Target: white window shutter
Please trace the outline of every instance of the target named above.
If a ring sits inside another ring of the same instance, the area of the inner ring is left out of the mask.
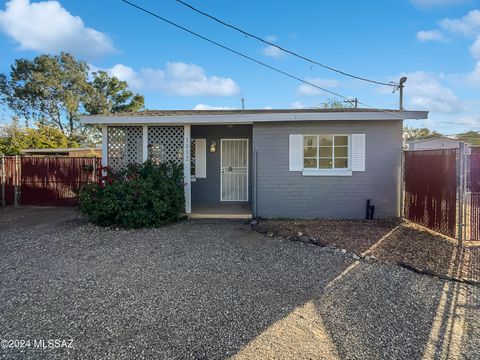
[[[303,135],[290,135],[289,140],[289,171],[303,171]]]
[[[195,177],[198,178],[206,178],[206,139],[195,139],[195,163],[196,161],[195,168],[196,172]]]
[[[365,167],[366,145],[365,146],[366,134],[352,134],[352,171],[365,171]]]

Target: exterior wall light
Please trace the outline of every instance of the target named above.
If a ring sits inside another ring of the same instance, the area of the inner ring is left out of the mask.
[[[216,142],[214,141],[213,140],[210,146],[210,151],[211,153],[215,153],[216,151]]]

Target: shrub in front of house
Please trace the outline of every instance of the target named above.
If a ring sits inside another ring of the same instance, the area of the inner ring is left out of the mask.
[[[132,165],[119,172],[114,173],[107,168],[102,168],[101,171],[106,172],[99,183],[89,183],[81,188],[78,195],[81,212],[88,217],[92,223],[102,226],[119,226],[127,228],[158,227],[177,221],[180,217],[184,210],[183,167],[171,162],[158,165],[149,162],[139,165]]]

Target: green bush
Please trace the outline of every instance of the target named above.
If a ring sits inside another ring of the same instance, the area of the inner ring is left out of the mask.
[[[155,165],[151,162],[147,162],[141,165],[129,166],[124,170],[113,174],[107,167],[99,170],[108,173],[102,179],[100,183],[89,183],[81,188],[78,194],[81,212],[87,216],[91,222],[101,226],[108,226],[115,225],[127,228],[158,227],[178,220],[184,208],[183,168],[172,162]]]

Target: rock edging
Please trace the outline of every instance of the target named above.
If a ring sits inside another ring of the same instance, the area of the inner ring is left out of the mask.
[[[274,237],[293,242],[299,242],[326,248],[332,251],[337,251],[349,255],[356,260],[376,261],[376,262],[389,265],[395,265],[416,273],[422,275],[434,277],[447,281],[449,281],[471,285],[480,286],[480,281],[452,276],[445,273],[438,273],[430,269],[423,269],[402,261],[394,262],[382,260],[372,255],[368,255],[358,254],[343,248],[339,248],[334,244],[329,244],[318,239],[306,236],[300,232],[295,236],[289,236],[286,238],[276,235],[270,231],[264,232],[256,230],[256,226],[252,226],[252,229],[269,237]]]

